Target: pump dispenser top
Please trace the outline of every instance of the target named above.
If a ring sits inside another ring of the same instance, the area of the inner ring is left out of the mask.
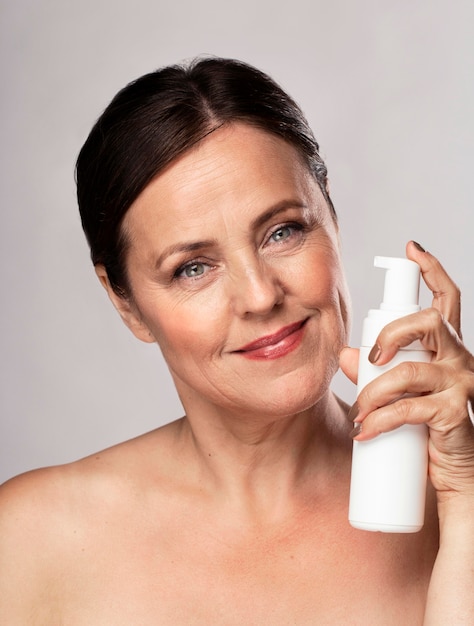
[[[419,300],[420,268],[416,263],[408,259],[400,258],[375,256],[373,266],[386,269],[384,292],[383,301],[380,306],[381,310],[399,311],[405,314],[419,310]]]
[[[417,263],[405,258],[375,256],[373,266],[386,269],[383,301],[378,309],[371,309],[364,321],[362,333],[362,346],[370,346],[374,344],[379,333],[386,324],[400,317],[414,313],[420,310],[419,301],[420,269]],[[417,349],[423,349],[418,341],[410,347]]]

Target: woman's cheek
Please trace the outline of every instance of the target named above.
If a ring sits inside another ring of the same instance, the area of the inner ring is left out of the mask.
[[[170,312],[163,316],[158,316],[151,322],[154,328],[155,336],[163,352],[168,352],[171,359],[176,354],[192,355],[197,354],[205,358],[205,354],[217,349],[222,332],[222,320],[217,316],[218,310],[217,305],[212,305],[208,301],[204,306],[191,298],[177,305],[164,308]]]

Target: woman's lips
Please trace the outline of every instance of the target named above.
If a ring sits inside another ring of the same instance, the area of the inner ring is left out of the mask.
[[[254,359],[271,359],[278,358],[287,354],[296,348],[301,341],[307,319],[306,319],[284,327],[276,333],[262,337],[238,349],[235,352],[247,358]]]

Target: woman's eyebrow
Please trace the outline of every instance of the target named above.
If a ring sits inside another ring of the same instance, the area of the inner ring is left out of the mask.
[[[280,213],[286,210],[291,208],[304,209],[308,208],[307,204],[300,200],[292,199],[286,199],[279,202],[271,207],[263,213],[255,218],[255,219],[252,223],[252,227],[255,228],[261,227],[263,225],[268,221]]]
[[[169,246],[162,251],[156,260],[155,267],[157,269],[161,266],[165,259],[172,255],[193,252],[212,247],[218,244],[216,240],[211,239],[207,240],[202,240],[186,242],[178,242]],[[291,208],[304,210],[309,207],[300,200],[291,199],[287,199],[279,202],[268,209],[254,219],[251,224],[252,229],[258,228],[277,215]]]
[[[158,257],[154,266],[158,269],[166,258],[174,254],[194,252],[217,245],[215,240],[202,240],[204,241],[182,242],[178,242],[169,246],[162,251]]]

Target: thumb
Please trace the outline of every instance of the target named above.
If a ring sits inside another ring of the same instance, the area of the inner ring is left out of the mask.
[[[355,384],[357,383],[359,353],[359,349],[349,347],[345,346],[342,350],[339,356],[339,364],[341,369],[346,376]]]

